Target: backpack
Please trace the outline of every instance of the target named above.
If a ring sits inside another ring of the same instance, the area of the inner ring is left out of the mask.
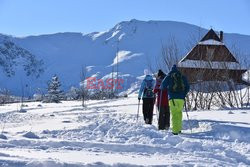
[[[145,83],[144,93],[143,94],[145,98],[153,98],[154,97],[153,88],[153,80],[145,80],[146,85]]]
[[[169,88],[171,92],[178,93],[185,91],[185,87],[182,74],[179,72],[173,72],[170,76],[172,81],[172,85],[170,85],[170,88]]]

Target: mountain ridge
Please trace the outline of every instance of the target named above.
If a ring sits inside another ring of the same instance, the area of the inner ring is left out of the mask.
[[[161,47],[166,45],[173,36],[180,49],[180,57],[184,57],[189,50],[185,48],[187,44],[194,46],[207,31],[207,30],[198,26],[187,23],[171,21],[141,21],[134,19],[133,20],[120,22],[113,27],[106,31],[100,32],[94,32],[86,34],[75,32],[70,32],[40,35],[36,36],[18,37],[10,37],[16,44],[32,53],[44,61],[45,69],[45,74],[37,80],[32,80],[20,74],[12,78],[0,77],[1,81],[3,79],[10,83],[1,85],[1,87],[6,87],[16,93],[20,93],[20,89],[16,91],[13,85],[21,75],[24,82],[31,86],[32,93],[36,92],[36,88],[42,88],[46,92],[46,82],[56,73],[62,81],[65,90],[70,88],[72,86],[79,86],[81,69],[85,66],[95,66],[88,72],[88,76],[91,76],[97,73],[101,77],[109,74],[117,68],[115,63],[117,56],[124,59],[118,65],[118,68],[121,74],[130,74],[134,78],[143,75],[144,68],[148,68],[149,62],[155,66],[155,60],[161,56]],[[224,33],[224,38],[228,47],[236,43],[245,55],[245,58],[250,52],[250,48],[247,43],[250,43],[250,36],[247,35]],[[189,44],[189,42],[192,36],[196,40]],[[116,51],[120,51],[118,55]]]

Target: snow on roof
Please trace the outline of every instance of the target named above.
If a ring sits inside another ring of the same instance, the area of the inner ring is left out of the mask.
[[[208,39],[210,40],[207,40],[199,42],[200,45],[224,45],[224,43],[219,41],[217,41],[213,39]]]
[[[244,69],[239,63],[233,62],[225,62],[211,61],[213,62],[198,60],[189,60],[187,59],[183,61],[178,63],[178,67],[196,68],[200,68],[217,69],[224,69],[237,70]]]
[[[247,82],[250,83],[250,70],[249,70],[243,74],[242,79]]]

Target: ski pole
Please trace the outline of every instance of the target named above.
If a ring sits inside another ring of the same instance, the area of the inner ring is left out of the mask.
[[[137,114],[137,118],[136,122],[138,122],[139,112],[140,104],[140,100],[138,100],[138,107]]]
[[[191,131],[192,134],[192,128],[190,124],[189,116],[187,111],[186,102],[185,100],[184,104],[185,110],[187,116],[189,128]]]

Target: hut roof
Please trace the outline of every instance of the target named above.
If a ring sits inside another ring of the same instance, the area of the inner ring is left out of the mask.
[[[216,64],[231,63],[229,68],[232,68],[232,63],[234,64],[238,64],[239,66],[239,63],[233,55],[225,45],[220,39],[213,29],[210,29],[208,32],[192,50],[179,62],[179,66],[182,67],[187,67],[187,65],[191,65],[190,61],[191,62],[196,62],[196,65],[200,61],[202,62],[199,64],[204,64],[204,62],[209,62],[209,64],[213,63]],[[217,65],[215,66],[211,66],[214,67],[218,67]],[[201,66],[197,66],[198,69]],[[223,68],[223,65],[222,67],[219,68]],[[188,61],[189,63],[186,62]]]
[[[213,29],[210,29],[206,35],[201,39],[201,43],[203,41],[214,39],[213,40],[220,42],[223,42],[221,40],[218,36]]]
[[[222,41],[223,34],[220,35],[220,39],[213,29],[210,29],[206,35],[196,45],[178,64],[179,69],[188,77],[189,82],[194,83],[198,81],[225,81],[231,79],[237,83],[242,83],[242,74],[247,70],[242,68],[242,67],[233,55]]]

